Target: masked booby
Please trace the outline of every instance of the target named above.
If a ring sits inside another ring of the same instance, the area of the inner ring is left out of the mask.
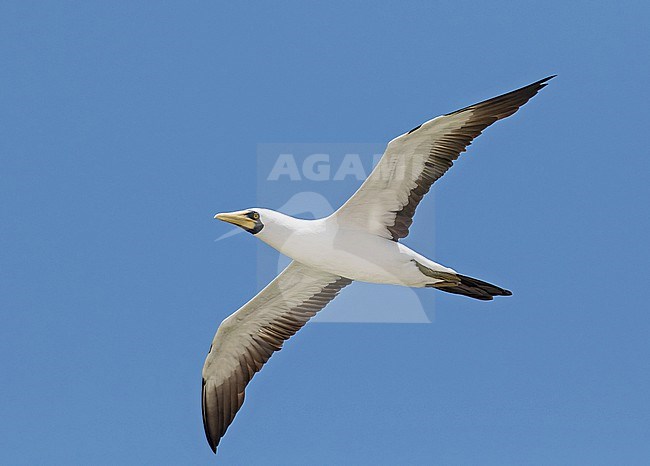
[[[247,303],[221,323],[214,338],[203,368],[202,403],[203,422],[208,443],[214,452],[244,400],[245,387],[276,350],[353,280],[413,287],[429,287],[482,300],[492,300],[494,296],[510,296],[511,292],[500,287],[466,276],[426,258],[398,241],[408,235],[417,206],[434,182],[444,175],[467,146],[491,124],[513,114],[548,83],[552,76],[519,89],[430,120],[391,141],[374,170],[354,195],[331,216],[315,220],[298,219],[265,208],[251,208],[236,212],[216,214],[215,218],[239,226],[293,260],[272,282]]]

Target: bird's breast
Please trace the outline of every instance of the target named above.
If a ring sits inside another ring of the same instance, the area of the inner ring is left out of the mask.
[[[309,266],[354,280],[379,283],[405,284],[414,287],[413,279],[420,279],[410,256],[404,252],[404,248],[396,242],[364,232],[338,229],[338,230],[325,230],[309,233],[304,232],[290,235],[278,250],[297,261]]]

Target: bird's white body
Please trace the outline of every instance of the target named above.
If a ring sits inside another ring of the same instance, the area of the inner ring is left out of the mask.
[[[362,230],[348,228],[339,224],[335,215],[315,220],[298,219],[267,209],[257,209],[263,219],[267,219],[264,228],[255,236],[291,259],[314,268],[357,281],[415,287],[429,286],[441,281],[423,274],[417,264],[438,272],[455,273],[453,269],[442,266],[412,250],[403,244]]]

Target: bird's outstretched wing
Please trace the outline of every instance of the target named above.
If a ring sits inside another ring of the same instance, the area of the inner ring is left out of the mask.
[[[340,226],[362,229],[396,241],[407,236],[416,208],[433,183],[443,176],[469,144],[487,127],[498,120],[513,114],[548,83],[552,76],[514,91],[430,120],[391,141],[376,167],[359,189],[335,214]]]
[[[351,280],[314,269],[294,261],[265,288],[250,301],[222,322],[214,338],[203,368],[202,407],[204,428],[208,442],[214,451],[243,403],[245,388],[254,375],[258,372],[275,351],[280,350],[284,341],[290,338],[312,317],[335,297]]]

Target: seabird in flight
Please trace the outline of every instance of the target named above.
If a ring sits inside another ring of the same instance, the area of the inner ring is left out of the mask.
[[[217,219],[237,225],[293,260],[287,268],[253,298],[221,323],[214,338],[203,368],[202,405],[203,421],[208,443],[214,452],[243,402],[246,386],[272,355],[313,316],[354,280],[411,287],[428,287],[481,300],[492,300],[494,296],[511,296],[510,291],[474,278],[468,277],[428,259],[398,241],[408,235],[416,208],[433,183],[444,175],[467,146],[491,124],[514,113],[548,83],[552,76],[517,90],[430,120],[391,141],[376,167],[355,194],[333,214],[325,218],[310,220],[294,218],[269,209],[255,208],[215,215]]]

